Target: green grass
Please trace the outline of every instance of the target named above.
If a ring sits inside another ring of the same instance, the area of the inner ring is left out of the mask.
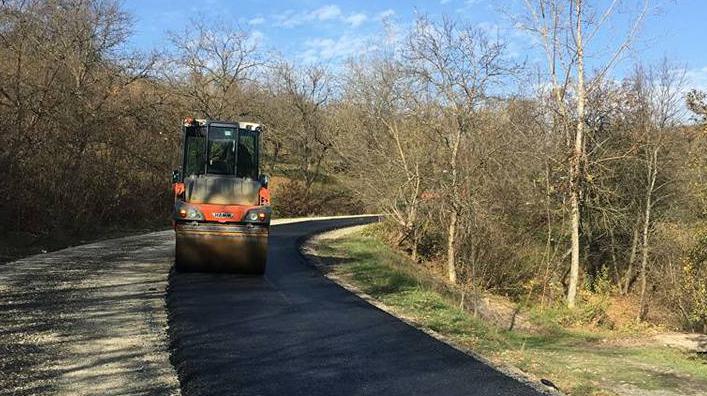
[[[655,390],[668,390],[681,394],[696,394],[707,393],[707,359],[658,345],[625,346],[618,342],[623,335],[606,330],[567,328],[557,325],[553,318],[540,316],[535,318],[540,327],[534,332],[506,331],[476,318],[470,313],[460,308],[454,295],[432,287],[416,264],[367,233],[358,233],[336,240],[327,240],[318,246],[318,255],[338,257],[340,263],[332,268],[333,273],[353,284],[364,292],[388,306],[396,313],[411,319],[421,327],[431,329],[499,363],[512,365],[538,378],[549,378],[564,392],[575,395],[612,395],[619,386],[626,386],[643,395]],[[552,311],[547,315],[557,315]]]

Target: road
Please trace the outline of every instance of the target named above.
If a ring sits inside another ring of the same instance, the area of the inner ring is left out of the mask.
[[[169,324],[173,350],[172,361],[179,375],[182,393],[189,395],[207,394],[274,395],[411,395],[415,394],[464,395],[537,395],[536,391],[385,313],[325,278],[299,254],[298,247],[303,237],[339,226],[357,224],[367,220],[356,219],[297,223],[275,227],[272,231],[268,267],[264,278],[198,274],[171,274],[168,296]]]
[[[64,394],[69,395],[168,394],[207,395],[229,394],[254,395],[408,394],[525,395],[536,394],[532,389],[388,315],[325,278],[299,254],[298,247],[304,237],[324,230],[367,221],[363,219],[336,219],[273,226],[268,267],[265,277],[247,277],[232,275],[169,273],[173,260],[173,231],[166,231],[99,242],[35,256],[0,266],[0,395]]]

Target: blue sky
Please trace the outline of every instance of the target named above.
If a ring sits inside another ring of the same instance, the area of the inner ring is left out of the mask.
[[[166,31],[182,31],[190,19],[211,19],[223,22],[233,21],[250,30],[264,48],[275,50],[292,59],[302,62],[319,62],[336,64],[351,56],[385,46],[396,31],[404,30],[419,12],[434,18],[446,15],[465,20],[498,35],[508,43],[511,54],[518,59],[531,63],[539,58],[528,36],[514,28],[508,15],[520,9],[520,0],[494,1],[490,0],[364,1],[309,0],[299,1],[271,0],[267,1],[245,0],[236,1],[220,0],[124,0],[125,9],[134,17],[134,33],[130,40],[129,46],[145,50],[167,48]],[[615,77],[620,77],[629,65],[636,62],[653,63],[665,56],[675,63],[686,67],[690,86],[707,89],[707,0],[652,0],[651,11],[645,22],[638,41],[626,56],[625,61],[615,69]],[[593,61],[600,62],[602,57],[613,44],[612,39],[619,36],[628,24],[622,20],[624,14],[618,14],[615,25],[608,26],[607,34],[598,38],[595,43],[596,52]],[[623,10],[627,16],[639,0],[624,0]],[[591,0],[600,6],[609,0]]]

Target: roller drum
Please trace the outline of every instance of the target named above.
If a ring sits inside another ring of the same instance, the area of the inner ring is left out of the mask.
[[[208,272],[254,274],[264,274],[267,258],[267,248],[269,231],[268,226],[211,224],[207,223],[181,223],[176,225],[175,269],[180,272]]]

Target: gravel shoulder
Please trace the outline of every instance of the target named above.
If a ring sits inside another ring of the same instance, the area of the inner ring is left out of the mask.
[[[179,385],[176,374],[169,362],[167,343],[165,297],[168,273],[172,263],[173,240],[171,230],[136,236],[109,240],[30,257],[0,266],[0,353],[3,357],[0,366],[0,393],[19,395],[40,394],[104,395],[119,394],[179,394]]]

